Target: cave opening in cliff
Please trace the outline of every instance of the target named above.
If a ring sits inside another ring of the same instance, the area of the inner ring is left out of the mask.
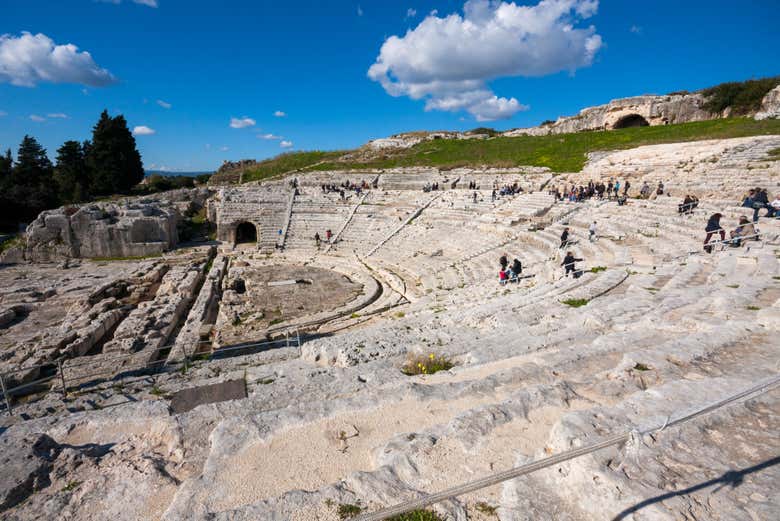
[[[247,222],[242,222],[237,226],[236,231],[236,244],[247,243],[257,243],[257,231],[256,227],[253,223]]]
[[[642,116],[638,114],[632,114],[622,117],[614,124],[613,129],[619,129],[628,128],[649,126],[648,121]]]

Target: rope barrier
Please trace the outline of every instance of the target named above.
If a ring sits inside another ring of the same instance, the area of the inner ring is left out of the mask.
[[[507,481],[610,447],[628,442],[633,437],[659,433],[665,430],[708,414],[718,409],[752,396],[765,393],[780,385],[780,375],[775,375],[759,384],[739,393],[679,415],[667,417],[662,424],[642,429],[635,429],[606,438],[599,442],[584,447],[578,448],[498,473],[436,493],[428,495],[371,513],[362,514],[352,518],[352,521],[381,521],[397,515],[424,508],[428,506]]]

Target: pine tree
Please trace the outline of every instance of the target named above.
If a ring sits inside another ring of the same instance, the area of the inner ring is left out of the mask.
[[[32,137],[26,135],[23,139],[18,151],[16,164],[12,168],[8,190],[8,198],[12,207],[9,209],[12,218],[18,221],[29,221],[36,217],[40,211],[56,206],[57,201],[52,164],[46,154],[46,150]]]
[[[87,165],[90,171],[91,179],[90,187],[92,192],[96,194],[108,194],[126,192],[141,181],[144,176],[144,172],[140,154],[137,150],[135,140],[131,133],[123,116],[110,117],[105,110],[93,130],[93,138],[87,154]]]
[[[10,149],[8,149],[5,155],[0,157],[0,229],[7,231],[15,231],[15,225],[12,216],[12,209],[10,197],[10,191],[13,162]]]
[[[57,163],[54,171],[55,179],[57,183],[59,199],[63,202],[73,203],[83,201],[88,192],[87,187],[89,182],[88,173],[83,148],[80,142],[71,140],[65,142],[58,150]]]

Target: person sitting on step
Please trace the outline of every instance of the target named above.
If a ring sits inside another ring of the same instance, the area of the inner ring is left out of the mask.
[[[501,271],[506,271],[508,264],[508,257],[506,253],[503,253],[499,260]]]
[[[517,282],[522,272],[522,265],[519,259],[515,258],[509,271],[510,277],[510,281]]]
[[[739,219],[739,226],[730,232],[731,246],[736,247],[740,246],[744,240],[750,239],[757,240],[756,236],[757,232],[753,223],[750,222],[746,216],[741,216]]]

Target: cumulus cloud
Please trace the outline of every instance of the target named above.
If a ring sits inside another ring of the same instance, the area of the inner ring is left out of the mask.
[[[156,133],[157,132],[153,129],[147,126],[142,125],[140,126],[136,126],[133,130],[133,134],[137,136],[141,136],[152,135]]]
[[[48,119],[49,118],[56,119],[69,119],[68,115],[64,113],[51,113],[47,114]]]
[[[258,136],[259,139],[270,140],[280,140],[284,138],[282,136],[278,136],[271,133],[259,135]]]
[[[416,9],[412,8],[409,8],[407,9],[406,18],[412,18],[416,16],[417,14],[417,13]]]
[[[159,106],[166,109],[170,109],[172,108],[172,104],[169,103],[158,99],[156,102]]]
[[[33,114],[29,116],[29,119],[35,122],[42,122],[46,120],[46,118],[39,115]]]
[[[595,14],[598,8],[598,0],[544,0],[532,7],[494,0],[470,0],[465,3],[462,15],[457,13],[442,17],[433,12],[402,37],[392,36],[385,41],[375,62],[368,70],[369,78],[380,83],[388,94],[426,101],[425,110],[466,111],[481,121],[507,118],[528,107],[514,98],[498,97],[488,86],[489,81],[502,77],[527,76],[542,76],[562,71],[573,71],[591,64],[603,42],[594,27],[576,27],[579,23]]]
[[[275,118],[276,117],[281,118],[287,117],[287,115],[285,112],[278,110],[274,113]]]
[[[87,51],[79,52],[78,47],[72,44],[58,45],[49,37],[40,33],[35,35],[24,31],[20,36],[0,35],[0,83],[10,83],[17,86],[32,87],[41,82],[81,84],[96,87],[106,86],[117,82],[116,78],[107,70],[98,66]]]
[[[236,129],[240,129],[255,126],[257,122],[253,119],[246,116],[242,118],[231,118],[230,127]]]
[[[640,33],[641,35],[643,31],[642,27],[636,25],[632,25],[629,30],[630,30],[631,33],[639,35]]]
[[[223,146],[219,148],[221,152],[225,152],[229,151],[229,147],[225,146]]]
[[[282,140],[280,143],[280,147],[283,148],[291,148],[293,147],[293,143],[292,141]]]

